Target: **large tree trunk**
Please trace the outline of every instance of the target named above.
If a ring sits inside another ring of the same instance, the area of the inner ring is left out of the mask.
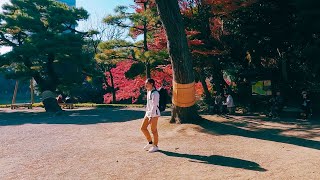
[[[203,68],[200,68],[198,72],[199,74],[199,78],[201,83],[204,90],[205,96],[205,100],[207,104],[211,104],[212,102],[212,97],[207,85],[206,80],[206,78]]]
[[[49,87],[45,85],[49,83],[42,80],[38,80],[40,79],[36,77],[34,77],[35,80],[40,87],[41,90],[42,102],[47,113],[48,112],[61,112],[62,110],[58,103],[56,99],[56,95],[52,89],[48,88]],[[42,84],[38,83],[40,82],[44,83]]]
[[[218,94],[223,93],[224,93],[223,88],[226,84],[225,79],[224,81],[222,70],[221,72],[221,67],[220,63],[218,59],[217,59],[215,60],[214,61],[214,67],[212,69],[213,80],[215,89],[216,90]]]
[[[116,102],[116,92],[114,84],[114,80],[111,70],[109,70],[110,77],[112,89],[113,102],[111,103],[115,104]]]
[[[148,63],[147,61],[145,66],[146,68],[146,76],[147,78],[151,78],[151,69],[149,61]]]
[[[210,20],[212,12],[211,11],[211,6],[206,3],[205,0],[201,0],[199,5],[199,13],[203,20],[200,25],[201,27],[201,31],[200,29],[201,34],[205,37],[204,39],[205,43],[209,46],[217,46],[213,43],[216,41],[212,36],[212,32],[210,26]],[[223,87],[224,83],[223,76],[221,72],[221,66],[219,62],[219,60],[214,57],[214,65],[210,68],[214,68],[214,73],[212,73],[213,75],[214,80],[215,88],[214,88],[217,92],[219,94],[223,92]],[[207,98],[208,96],[208,91],[209,93],[207,86],[204,81],[206,80],[204,78],[200,78],[202,85],[203,85],[206,96]],[[200,77],[205,75],[204,74],[203,69],[200,69]]]
[[[41,88],[40,87],[42,94],[42,102],[47,113],[48,112],[58,112],[62,111],[62,110],[57,101],[56,98],[55,89],[56,91],[57,85],[59,80],[54,70],[54,66],[53,63],[55,58],[54,54],[49,54],[48,56],[48,60],[46,68],[47,68],[48,79],[45,80],[43,79],[39,76],[35,76],[34,78]]]
[[[46,67],[49,78],[48,79],[44,79],[38,72],[33,72],[33,79],[35,80],[39,87],[41,93],[47,94],[51,94],[52,97],[47,97],[47,95],[43,96],[46,99],[42,99],[43,104],[46,111],[47,112],[58,112],[62,111],[62,110],[58,103],[56,99],[53,95],[56,89],[58,83],[58,79],[54,71],[54,68],[53,63],[55,58],[53,54],[49,54],[51,55],[48,55],[48,61]],[[31,61],[27,58],[24,59],[24,64],[31,70],[32,65]],[[52,92],[53,93],[48,93],[48,91]]]
[[[290,92],[288,81],[288,76],[287,65],[287,61],[286,57],[285,57],[283,52],[280,52],[279,48],[277,48],[277,52],[278,52],[281,63],[281,80],[280,91],[285,92]],[[283,93],[282,97],[283,96],[287,99],[292,99],[288,97],[289,93]]]
[[[145,52],[149,51],[148,44],[148,39],[146,38],[148,38],[147,34],[148,32],[147,21],[145,17],[144,21],[144,25],[143,29],[144,33],[143,32],[144,38],[143,42],[144,44],[144,52],[147,53]],[[151,78],[151,71],[150,64],[149,60],[147,60],[145,65],[146,69],[146,76],[147,78]],[[146,1],[143,3],[144,7],[144,11],[148,10],[147,9],[147,7],[148,1]]]
[[[194,83],[194,74],[192,64],[192,60],[188,45],[183,22],[179,7],[177,0],[156,0],[157,7],[168,38],[168,47],[171,60],[173,68],[173,78],[174,82],[181,86]],[[173,105],[173,109],[171,122],[182,123],[194,123],[201,119],[198,114],[195,106],[193,102],[192,104],[187,107],[181,107],[180,105],[176,104]],[[175,86],[173,88],[173,92],[177,92],[182,91]],[[189,95],[194,97],[190,97],[194,99],[195,99],[195,94]],[[185,97],[189,99],[191,98],[189,97]]]

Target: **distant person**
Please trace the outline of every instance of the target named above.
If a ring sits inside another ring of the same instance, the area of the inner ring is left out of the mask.
[[[215,96],[215,104],[214,109],[215,113],[220,114],[222,113],[223,109],[223,99],[224,99],[222,95],[222,93],[221,93]]]
[[[68,95],[65,99],[65,103],[73,103],[73,101],[71,97],[69,96]]]
[[[60,103],[64,103],[63,96],[60,94],[57,98],[57,102]]]
[[[303,98],[302,105],[302,109],[306,120],[307,119],[312,115],[312,103],[307,93],[305,92],[306,93],[302,93]]]
[[[302,90],[301,94],[303,97],[304,94],[308,94],[306,90]]]
[[[226,106],[229,114],[234,114],[235,112],[235,106],[233,98],[230,94],[230,93],[227,92],[225,95],[226,99],[226,102],[222,104]]]
[[[270,99],[269,101],[271,105],[271,110],[269,114],[270,117],[275,118],[279,118],[281,111],[282,113],[283,107],[283,99],[280,92],[277,92],[275,96]]]
[[[156,89],[155,85],[155,81],[152,79],[147,79],[145,83],[145,87],[147,91],[147,99],[146,112],[141,128],[141,130],[145,136],[148,142],[148,143],[144,148],[144,150],[151,152],[149,153],[155,152],[159,150],[158,145],[158,132],[157,127],[158,119],[160,116],[159,104],[160,96],[159,92]],[[154,139],[152,140],[151,136],[147,128],[148,128],[149,124],[151,124],[151,130]]]

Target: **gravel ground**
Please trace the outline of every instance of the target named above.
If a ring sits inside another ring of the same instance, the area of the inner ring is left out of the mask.
[[[142,150],[146,142],[140,130],[141,119],[144,114],[143,109],[85,109],[69,111],[59,116],[46,113],[41,109],[30,111],[24,110],[12,111],[8,109],[0,109],[0,180],[13,179],[95,179],[196,179],[309,179],[320,179],[320,123],[287,119],[277,120],[269,120],[258,117],[231,117],[203,116],[207,119],[202,125],[183,125],[169,124],[169,116],[164,116],[159,121],[160,152],[150,153]]]

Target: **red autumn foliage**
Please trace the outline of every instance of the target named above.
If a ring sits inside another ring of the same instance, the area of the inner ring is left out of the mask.
[[[118,63],[116,68],[113,68],[111,71],[114,78],[115,89],[117,89],[116,93],[117,101],[126,100],[131,99],[133,103],[137,102],[138,98],[145,93],[144,89],[145,77],[139,76],[132,80],[125,77],[125,72],[129,70],[131,66],[134,62],[130,60],[126,60],[128,61],[123,61]],[[171,93],[172,83],[172,73],[173,75],[171,64],[166,66],[162,66],[157,69],[152,71],[151,75],[156,82],[156,87],[158,88],[163,85],[163,87],[167,89],[169,93]],[[203,95],[203,89],[201,83],[196,83],[196,96],[199,97]],[[104,102],[108,104],[112,102],[112,93],[107,93],[104,97]],[[110,73],[105,73],[109,81],[110,81]],[[207,82],[209,88],[211,88],[209,82]]]
[[[223,24],[223,20],[220,18],[229,18],[232,12],[233,12],[243,7],[249,6],[257,1],[258,0],[249,0],[245,1],[241,0],[205,0],[205,4],[211,5],[211,11],[213,15],[213,16],[210,20],[210,26],[212,34],[213,37],[219,40],[221,35],[224,34],[228,34],[228,32],[224,29]]]
[[[204,50],[206,51],[198,50],[193,50],[192,52],[193,54],[206,55],[219,55],[223,53],[223,51],[219,50]]]
[[[155,51],[157,51],[162,50],[167,48],[167,40],[164,28],[160,28],[155,31],[154,36],[152,40],[148,42],[148,46],[150,50]]]
[[[115,100],[119,101],[128,99],[132,98],[132,103],[136,102],[141,93],[140,92],[140,87],[142,87],[144,83],[144,79],[140,77],[135,78],[134,80],[130,80],[125,77],[125,72],[127,72],[130,68],[133,63],[132,61],[128,60],[126,61],[122,61],[117,64],[116,68],[113,68],[111,71],[112,74],[114,79],[114,88],[117,89],[116,94],[117,99]],[[107,103],[111,103],[112,101],[112,94],[107,93],[104,97],[104,102]],[[110,81],[110,74],[106,72],[107,79]],[[111,84],[111,81],[107,83]]]
[[[113,68],[111,71],[114,78],[114,83],[115,87],[113,88],[117,89],[116,93],[117,101],[126,100],[131,99],[133,103],[137,102],[138,98],[140,97],[141,93],[144,93],[143,89],[146,78],[141,76],[137,76],[137,77],[133,79],[129,79],[125,77],[125,72],[127,72],[135,61],[128,60],[126,61],[122,61],[117,64],[116,68]],[[171,91],[172,79],[172,72],[171,72],[167,69],[172,67],[168,66],[161,69],[152,71],[151,76],[154,77],[155,82],[156,80],[156,85],[158,88],[163,84],[161,83],[166,82],[164,87],[170,92]],[[112,95],[111,93],[107,93],[104,97],[104,102],[107,103],[111,103],[112,101]],[[110,81],[110,74],[108,72],[106,75],[109,81]],[[111,84],[110,82],[108,83]]]
[[[242,7],[245,7],[250,5],[257,1],[255,0],[249,0],[245,1],[241,0],[204,0],[206,4],[211,5],[212,7],[212,13],[216,15],[228,15],[234,11]]]
[[[135,10],[136,13],[140,14],[144,14],[145,12],[144,2],[148,2],[147,5],[147,9],[152,9],[156,10],[156,4],[154,0],[137,0],[134,5],[130,6]],[[140,25],[136,25],[135,27],[130,30],[130,34],[133,38],[137,38],[138,36],[143,34],[144,33],[143,28],[144,30],[144,26],[142,22],[140,22]],[[156,30],[155,29],[155,25],[156,24],[147,22],[147,26],[146,28],[148,32]]]
[[[129,60],[120,62],[111,71],[114,77],[114,81],[118,101],[131,99],[133,103],[137,102],[138,98],[146,93],[143,89],[145,80],[145,77],[139,76],[132,80],[125,77],[125,72],[129,70],[131,66],[134,62]],[[205,2],[212,5],[212,12],[215,17],[211,19],[211,26],[212,36],[218,38],[222,33],[226,33],[223,28],[223,23],[219,16],[228,14],[241,7],[244,6],[250,5],[250,3],[239,0],[217,0],[212,1],[208,0]],[[167,40],[164,28],[162,27],[155,28],[154,24],[150,24],[146,29],[153,34],[151,39],[148,39],[148,46],[150,50],[155,51],[163,50],[167,48]],[[215,50],[207,50],[199,48],[205,43],[201,40],[195,38],[200,32],[192,30],[186,30],[186,34],[188,38],[188,43],[191,48],[192,53],[198,55],[214,55],[221,54],[223,51]],[[172,86],[172,69],[171,65],[167,65],[152,71],[151,75],[156,82],[158,88],[165,82],[164,86],[170,93]],[[185,16],[193,16],[195,4],[200,3],[196,0],[190,4],[191,1],[183,0],[179,0],[181,11]],[[196,94],[199,98],[204,92],[201,83],[196,83]],[[142,3],[136,3],[134,7],[137,13],[145,13],[144,8]],[[140,35],[144,32],[137,29],[132,29],[131,32],[134,38]],[[106,94],[104,97],[106,103],[112,103],[112,94]],[[150,0],[148,8],[155,8],[154,0]],[[210,81],[207,81],[208,88],[211,89]],[[138,28],[143,28],[142,26],[138,26]],[[107,78],[110,74],[106,74]],[[248,2],[255,2],[253,0]]]
[[[150,50],[156,51],[163,50],[167,48],[167,40],[164,28],[159,28],[159,29],[155,31],[154,35],[151,41],[148,42],[148,46]],[[193,37],[194,36],[199,34],[201,32],[195,31],[187,31],[186,29],[186,34],[188,38],[188,45],[191,46],[196,46],[203,45],[203,41],[198,39],[192,39]]]

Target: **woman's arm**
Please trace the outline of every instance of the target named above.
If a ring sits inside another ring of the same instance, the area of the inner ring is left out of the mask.
[[[151,94],[151,102],[152,106],[151,111],[152,112],[151,115],[154,116],[159,116],[160,114],[160,112],[157,112],[157,111],[159,104],[159,100],[160,96],[158,92],[156,91],[152,93]]]

